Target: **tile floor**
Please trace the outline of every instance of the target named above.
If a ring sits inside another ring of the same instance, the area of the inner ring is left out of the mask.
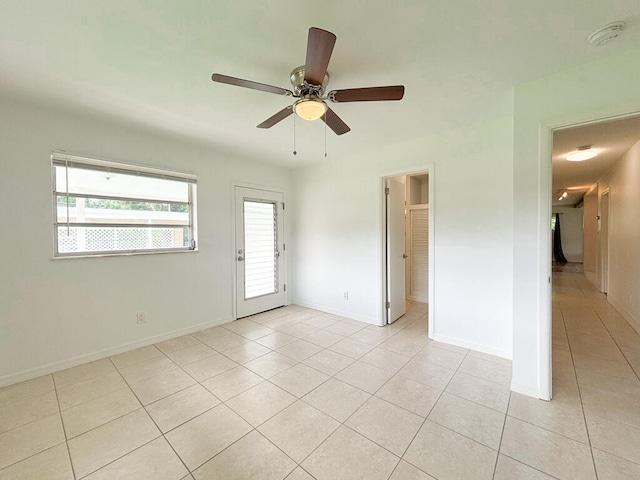
[[[406,316],[385,329],[295,306],[287,307],[0,389],[0,479],[117,479],[156,480],[209,479],[366,480],[483,479],[640,479],[640,338],[580,273],[557,273],[554,288],[554,401],[545,402],[509,392],[510,361],[427,340],[426,305],[412,303]]]

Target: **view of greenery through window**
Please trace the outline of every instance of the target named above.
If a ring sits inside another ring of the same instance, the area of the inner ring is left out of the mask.
[[[119,200],[86,198],[85,203],[86,208],[104,209],[125,210],[152,211],[160,211],[186,213],[188,212],[188,205],[171,203],[139,202],[141,201]],[[57,205],[63,207],[67,206],[67,196],[58,196],[57,201]],[[76,197],[68,197],[68,206],[74,208],[76,205]]]

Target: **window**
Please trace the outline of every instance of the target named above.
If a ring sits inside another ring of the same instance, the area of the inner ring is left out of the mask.
[[[191,250],[195,250],[195,217],[196,177],[191,175],[92,159],[54,152],[52,156],[53,175],[54,231],[54,256],[69,256]]]

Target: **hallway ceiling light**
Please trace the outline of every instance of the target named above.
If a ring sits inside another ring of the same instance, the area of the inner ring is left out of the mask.
[[[590,145],[585,145],[587,146],[582,146],[578,147],[575,151],[567,155],[566,159],[569,161],[584,161],[595,157],[598,153],[592,149]]]
[[[558,200],[560,201],[568,197],[568,192],[564,191],[559,197]]]

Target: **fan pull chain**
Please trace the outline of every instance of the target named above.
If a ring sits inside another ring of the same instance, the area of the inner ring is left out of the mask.
[[[326,159],[327,155],[327,130],[326,115],[326,111],[325,109],[324,118],[324,156]]]
[[[293,120],[293,155],[297,155],[296,146],[296,116],[297,116],[294,111]]]

